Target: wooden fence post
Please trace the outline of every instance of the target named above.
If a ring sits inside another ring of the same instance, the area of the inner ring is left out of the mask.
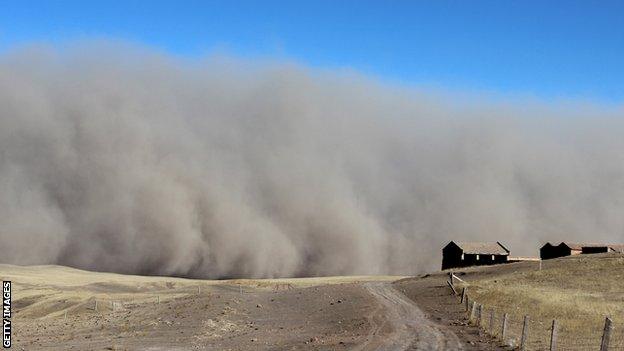
[[[506,334],[507,330],[507,326],[508,314],[506,313],[504,313],[503,318],[501,329],[501,340],[505,343]]]
[[[455,296],[457,295],[457,292],[451,281],[447,281],[448,286],[450,287],[452,291]]]
[[[471,321],[475,318],[476,312],[477,303],[474,300],[472,303],[471,311],[469,319],[469,321]]]
[[[463,289],[462,287],[461,299],[460,304],[463,304],[466,296],[466,287],[464,287]]]
[[[466,283],[465,281],[457,276],[453,273],[452,275],[453,279],[453,282],[455,282],[455,280],[460,281],[458,282]]]
[[[609,347],[611,332],[613,328],[612,324],[612,320],[608,317],[607,318],[606,316],[604,329],[601,344],[600,351],[608,351]]]
[[[95,305],[94,310],[97,311],[98,311],[98,303],[96,298],[95,303]]]
[[[524,316],[522,333],[521,337],[520,348],[521,351],[525,351],[528,337],[528,327],[529,317],[530,316],[526,315]]]
[[[481,327],[483,326],[483,305],[481,304],[479,304],[479,308],[477,311],[477,325]]]
[[[492,309],[490,310],[489,321],[489,326],[490,334],[494,335],[494,325],[495,313],[494,309]]]
[[[552,323],[551,333],[550,346],[550,351],[554,351],[556,350],[557,336],[557,324],[555,318]]]

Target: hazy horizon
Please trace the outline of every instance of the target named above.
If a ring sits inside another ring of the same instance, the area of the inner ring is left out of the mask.
[[[242,58],[209,57],[190,62],[140,47],[96,44],[62,52],[43,48],[17,50],[0,56],[0,177],[0,244],[3,248],[2,263],[27,264],[55,264],[125,273],[171,275],[208,278],[231,277],[276,277],[359,274],[412,274],[440,268],[442,246],[449,241],[501,241],[516,255],[536,255],[541,242],[565,240],[621,242],[624,238],[624,138],[623,107],[569,101],[551,102],[444,93],[383,83],[355,72],[311,69],[292,62],[246,60]]]

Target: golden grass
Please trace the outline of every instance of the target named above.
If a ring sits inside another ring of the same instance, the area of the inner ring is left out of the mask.
[[[577,256],[554,260],[543,261],[542,270],[537,270],[538,265],[519,265],[517,270],[501,269],[501,274],[490,274],[470,281],[468,291],[471,298],[484,305],[486,311],[492,308],[496,311],[509,313],[517,327],[523,315],[529,315],[533,329],[533,342],[538,350],[547,341],[552,320],[558,319],[561,343],[568,345],[566,349],[596,349],[593,345],[600,340],[605,316],[611,316],[614,322],[615,330],[612,345],[624,346],[624,285],[624,256],[617,254],[602,254]]]
[[[222,281],[231,284],[240,284],[248,286],[252,286],[258,288],[274,288],[278,285],[285,285],[289,284],[295,287],[310,287],[322,285],[369,282],[390,282],[406,278],[406,276],[331,276],[329,277],[290,278],[260,279],[242,279]]]
[[[114,303],[153,303],[195,294],[217,294],[225,288],[233,291],[250,292],[254,290],[277,290],[368,281],[394,281],[404,277],[386,276],[354,276],[271,279],[199,280],[167,277],[127,275],[111,273],[93,272],[59,266],[19,266],[0,264],[0,278],[12,281],[14,307],[20,318],[56,318],[66,313],[82,313],[95,306],[95,299],[99,302],[98,308],[103,310],[112,309]]]
[[[144,276],[88,271],[68,267],[51,265],[37,266],[20,266],[0,264],[0,276],[5,280],[13,280],[23,285],[50,285],[61,287],[84,286],[90,284],[98,284],[103,283],[149,287],[155,284],[168,283],[182,286],[203,285],[239,285],[263,287],[275,284],[291,284],[298,287],[308,287],[320,285],[375,281],[393,281],[405,278],[405,276],[340,276],[297,278],[248,279],[210,280],[177,278],[160,276]]]

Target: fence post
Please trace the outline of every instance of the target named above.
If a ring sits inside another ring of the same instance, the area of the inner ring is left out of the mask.
[[[611,332],[613,328],[612,324],[612,320],[608,317],[607,318],[606,316],[604,329],[601,344],[600,351],[608,351],[609,347]]]
[[[481,304],[478,305],[477,316],[477,324],[480,328],[483,324],[482,319],[482,315],[483,305]]]
[[[456,297],[457,293],[457,292],[451,281],[447,281],[448,286],[450,287],[453,293],[453,295],[455,295]]]
[[[490,334],[494,335],[494,323],[495,313],[494,309],[491,309],[490,311],[489,322],[489,326]]]
[[[464,287],[463,289],[462,287],[461,299],[460,304],[463,304],[466,296],[466,287]]]
[[[97,311],[98,311],[98,302],[96,298],[95,303],[95,305],[94,310]]]
[[[471,321],[475,318],[476,312],[477,303],[474,300],[472,303],[471,311],[469,319],[469,321]]]
[[[529,317],[530,316],[526,315],[524,316],[522,333],[521,337],[520,348],[521,351],[525,351],[528,337],[528,327]]]
[[[501,338],[503,342],[504,344],[505,342],[506,334],[507,330],[507,326],[508,314],[506,313],[504,313],[503,318],[501,330]]]
[[[553,319],[551,332],[550,347],[550,351],[554,351],[556,350],[557,334],[557,324],[555,319]]]

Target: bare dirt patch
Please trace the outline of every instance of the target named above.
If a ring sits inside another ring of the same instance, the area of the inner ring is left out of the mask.
[[[209,281],[157,277],[147,277],[88,272],[55,266],[23,267],[0,265],[0,275],[13,281],[14,317],[14,349],[21,350],[299,350],[487,350],[497,349],[488,338],[473,327],[455,324],[449,321],[461,322],[460,314],[453,315],[448,292],[443,294],[438,286],[442,280],[420,279],[405,280],[392,284],[399,277],[339,277],[296,279]]]
[[[360,282],[375,281],[393,281],[394,277],[340,277],[301,279],[213,281],[204,281],[159,277],[144,277],[88,272],[55,266],[23,267],[0,265],[0,275],[13,281],[14,317],[14,348],[18,350],[295,350],[333,350],[348,349],[366,342],[371,329],[370,316],[380,307],[377,301]]]
[[[393,285],[400,291],[416,303],[423,313],[424,317],[437,324],[444,333],[446,341],[450,339],[449,335],[455,335],[460,340],[462,349],[467,350],[511,350],[498,340],[490,336],[481,329],[469,323],[464,306],[460,304],[458,298],[452,294],[450,288],[446,285],[447,278],[446,274],[440,273],[414,278],[409,278],[397,281]]]

